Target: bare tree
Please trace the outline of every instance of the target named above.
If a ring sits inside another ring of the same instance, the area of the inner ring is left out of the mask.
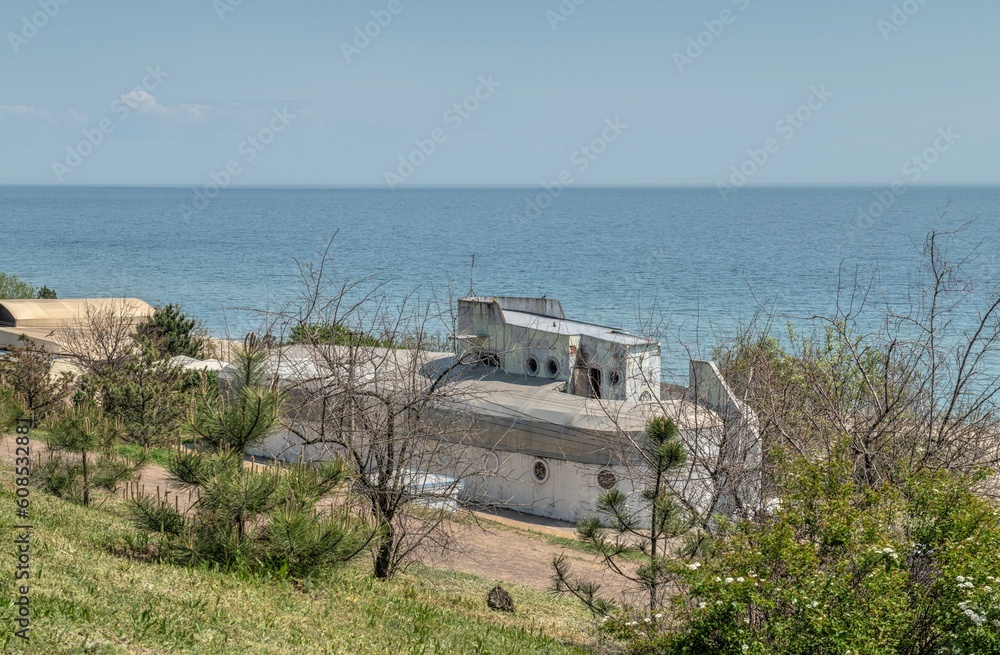
[[[53,355],[35,347],[34,342],[22,336],[23,345],[11,349],[8,355],[0,360],[0,386],[9,386],[28,414],[39,420],[43,419],[47,413],[56,409],[67,400],[73,386],[73,376],[68,371],[54,376],[52,371],[55,359]]]
[[[743,328],[731,346],[718,350],[727,378],[758,412],[768,452],[788,451],[797,456],[826,457],[845,435],[849,439],[859,482],[871,485],[896,481],[900,473],[920,468],[939,468],[965,474],[999,464],[997,394],[1000,389],[1000,370],[996,366],[1000,333],[1000,297],[995,289],[981,289],[969,271],[975,262],[976,248],[954,260],[950,255],[961,236],[962,230],[930,233],[923,246],[924,269],[904,308],[879,289],[878,276],[841,278],[836,309],[831,316],[811,315],[798,323],[812,323],[816,328],[802,336],[791,327],[783,338],[775,333],[765,311]]]
[[[66,353],[74,357],[87,373],[96,374],[104,371],[117,370],[139,351],[136,339],[137,322],[144,317],[138,306],[128,299],[113,299],[98,303],[90,302],[85,305],[77,325],[60,331],[60,341]]]
[[[353,472],[350,499],[375,526],[374,575],[379,578],[391,578],[420,549],[445,546],[448,541],[448,525],[466,480],[482,472],[482,458],[470,455],[474,422],[465,405],[473,391],[455,381],[465,362],[440,350],[446,325],[432,305],[417,307],[408,296],[393,302],[381,283],[372,278],[338,284],[328,284],[326,254],[318,264],[301,266],[306,292],[298,306],[283,313],[284,325],[275,330],[284,335],[294,335],[296,344],[278,348],[272,358],[274,375],[281,378],[287,399],[286,422],[297,449],[320,449],[343,458]]]

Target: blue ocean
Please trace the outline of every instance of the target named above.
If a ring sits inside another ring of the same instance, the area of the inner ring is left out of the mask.
[[[412,294],[422,302],[468,293],[470,284],[479,295],[546,295],[560,299],[569,317],[640,330],[652,311],[667,318],[671,333],[664,341],[668,377],[684,377],[686,355],[680,343],[702,357],[763,305],[782,323],[833,310],[839,284],[853,284],[855,272],[867,281],[875,273],[890,302],[904,304],[919,275],[923,242],[928,231],[964,228],[953,247],[957,256],[979,249],[970,270],[988,286],[1000,284],[1000,187],[909,188],[901,196],[880,188],[745,188],[723,199],[715,188],[570,188],[553,197],[540,189],[226,189],[193,212],[191,188],[31,187],[0,186],[0,268],[37,286],[48,285],[64,297],[135,296],[154,304],[179,303],[216,335],[237,335],[259,322],[258,310],[280,307],[303,291],[297,263],[314,260],[330,241],[335,277],[356,279],[377,275],[394,295]]]

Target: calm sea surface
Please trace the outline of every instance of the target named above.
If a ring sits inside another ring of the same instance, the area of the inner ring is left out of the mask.
[[[153,303],[179,302],[216,334],[238,334],[257,320],[242,309],[281,306],[301,290],[295,260],[311,260],[336,233],[332,252],[338,277],[384,276],[394,294],[415,291],[423,299],[469,290],[471,257],[475,254],[474,290],[481,295],[543,295],[559,298],[570,317],[631,328],[655,305],[665,312],[680,338],[703,355],[740,320],[750,316],[759,302],[771,306],[782,319],[831,310],[842,265],[869,273],[876,269],[893,302],[902,303],[919,270],[921,245],[928,229],[957,227],[975,218],[962,237],[971,244],[982,243],[974,271],[1000,283],[1000,188],[912,188],[888,207],[871,207],[877,218],[858,219],[889,189],[863,188],[743,189],[724,201],[714,189],[573,189],[565,191],[536,216],[518,221],[540,189],[437,189],[392,191],[369,189],[228,189],[186,220],[180,207],[193,199],[191,188],[0,187],[0,270],[55,288],[61,297],[136,296]],[[681,366],[685,355],[667,340],[666,364]]]

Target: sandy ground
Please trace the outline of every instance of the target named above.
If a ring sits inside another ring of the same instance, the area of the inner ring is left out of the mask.
[[[447,549],[423,548],[415,558],[427,566],[477,575],[492,582],[513,583],[540,590],[552,590],[552,558],[564,553],[571,564],[572,573],[602,584],[604,596],[618,600],[624,597],[634,597],[634,589],[609,572],[591,555],[549,543],[546,536],[574,537],[573,527],[569,524],[508,512],[494,514],[475,513],[473,521],[457,521],[447,524],[451,538]],[[172,483],[166,470],[155,464],[148,464],[143,470],[134,490],[147,495],[165,494],[168,490],[183,510],[189,503],[189,494]],[[13,465],[16,444],[11,434],[0,439],[0,464]],[[44,444],[34,441],[32,445],[32,459],[47,452]]]

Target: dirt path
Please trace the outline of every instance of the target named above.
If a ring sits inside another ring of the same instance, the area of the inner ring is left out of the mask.
[[[522,521],[508,515],[498,517],[479,514],[478,526],[456,521],[449,524],[451,538],[449,547],[443,552],[427,548],[418,554],[417,559],[428,566],[477,575],[489,581],[517,584],[540,590],[552,589],[552,558],[564,553],[571,564],[571,571],[603,585],[606,596],[619,600],[624,596],[632,596],[633,590],[603,568],[594,556],[547,542],[546,535],[572,537],[572,530],[565,527],[554,527],[549,523],[525,517]],[[162,466],[152,463],[142,469],[136,488],[147,495],[170,493],[177,501],[182,510],[188,507],[190,495],[171,482],[168,472]],[[7,434],[0,441],[0,464],[12,466],[15,458],[15,437]],[[32,459],[47,452],[44,442],[32,441]]]

